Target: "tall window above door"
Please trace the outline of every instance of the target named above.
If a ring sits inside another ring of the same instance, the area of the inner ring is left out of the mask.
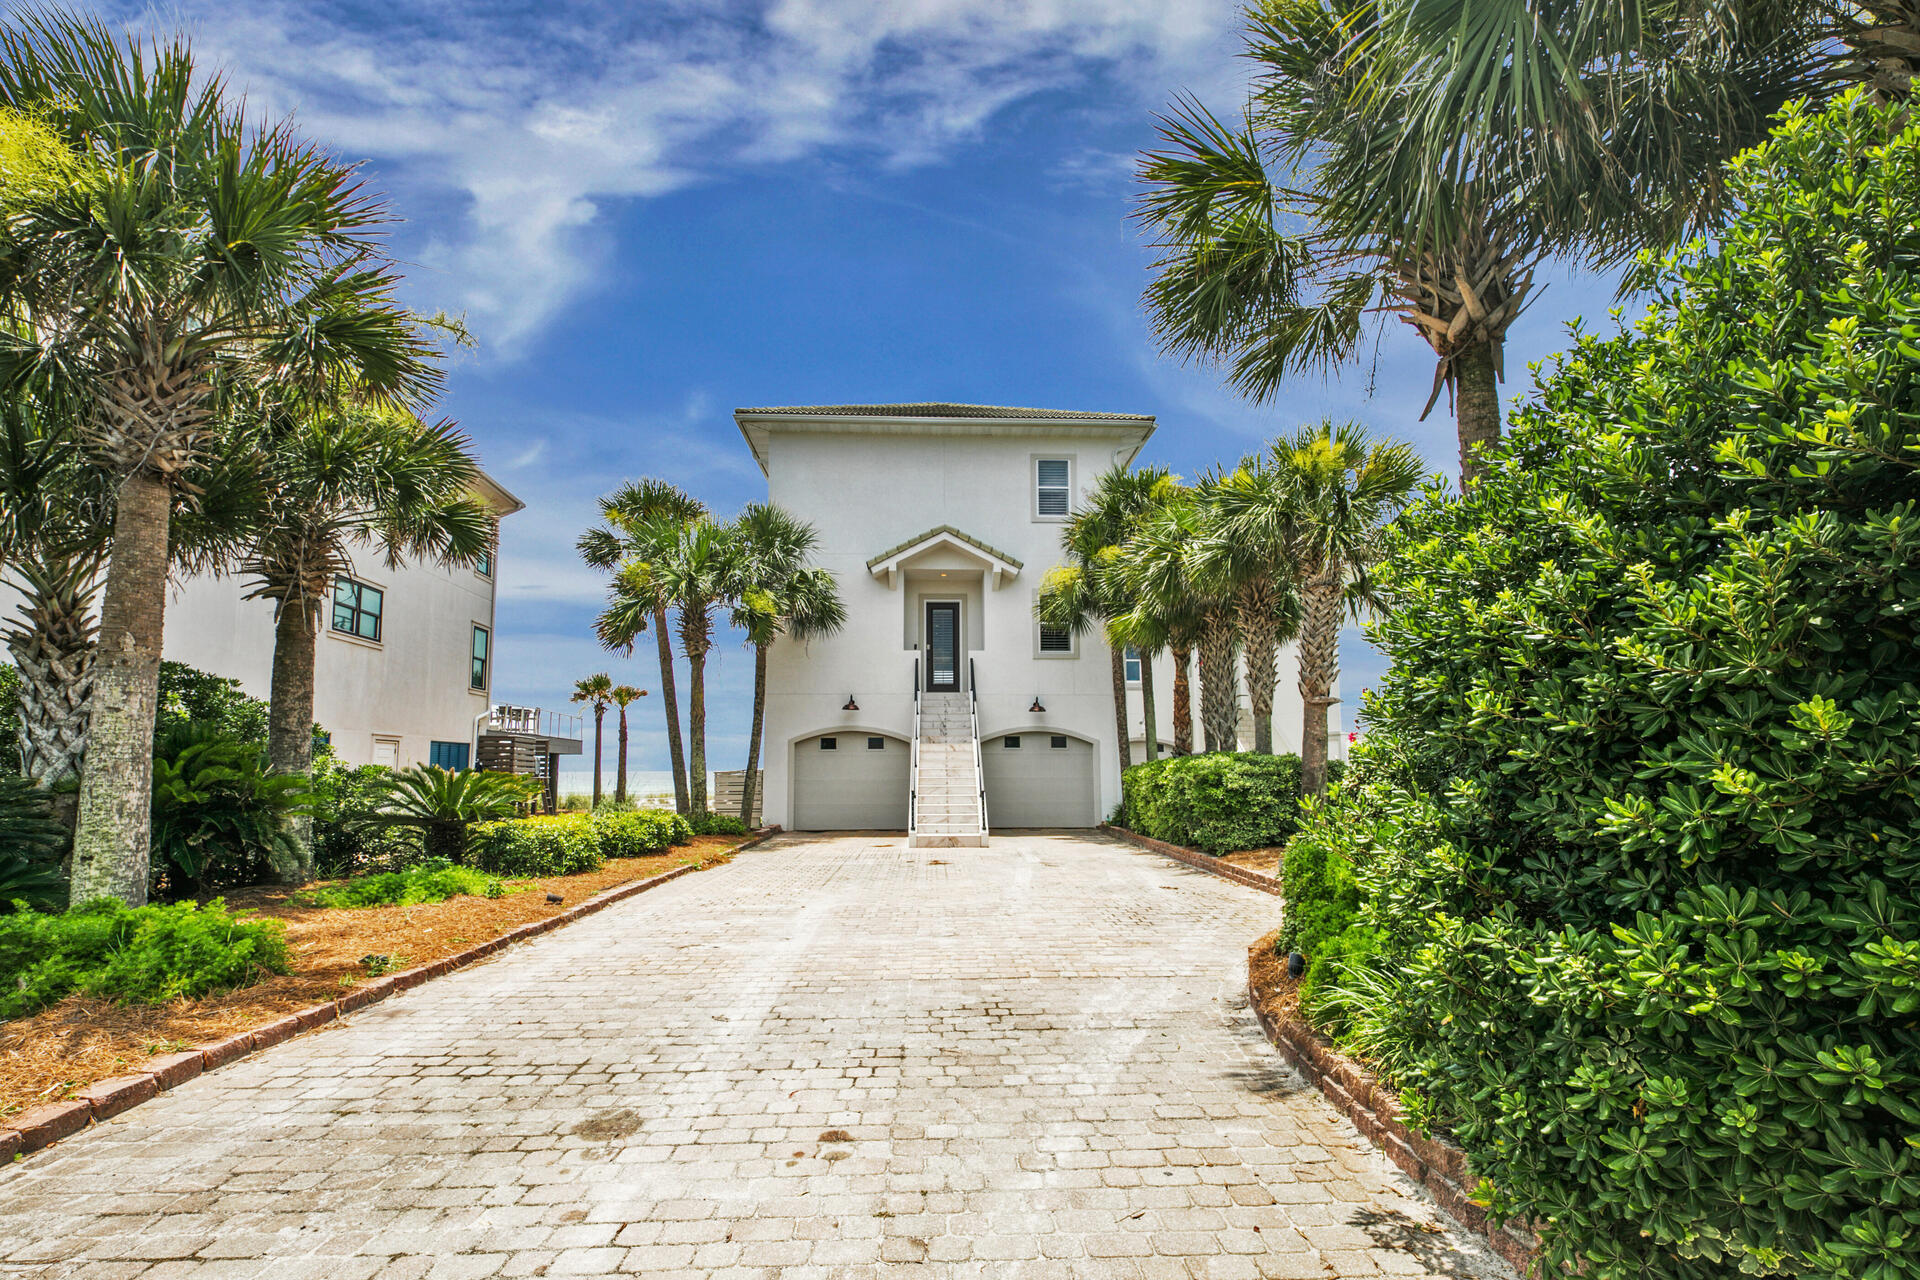
[[[1063,458],[1037,458],[1034,463],[1034,518],[1045,520],[1065,520],[1071,516],[1071,460]]]

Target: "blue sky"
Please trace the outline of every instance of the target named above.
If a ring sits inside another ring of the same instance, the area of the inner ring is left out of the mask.
[[[1278,406],[1250,407],[1222,389],[1216,374],[1158,358],[1138,303],[1148,256],[1128,218],[1131,157],[1152,140],[1152,112],[1185,89],[1230,112],[1242,93],[1233,0],[651,0],[646,4],[316,4],[213,0],[165,10],[103,9],[114,20],[183,26],[261,113],[294,113],[306,133],[358,162],[406,220],[393,234],[414,306],[463,313],[481,345],[457,360],[443,408],[472,435],[486,468],[530,505],[503,525],[496,699],[559,706],[575,678],[599,670],[655,690],[656,666],[599,652],[589,629],[603,585],[571,552],[599,494],[631,475],[666,476],[727,514],[765,491],[729,415],[736,405],[943,399],[1155,414],[1161,427],[1143,457],[1189,475],[1248,451],[1276,432],[1331,413],[1416,442],[1437,472],[1457,470],[1452,424],[1444,410],[1415,422],[1433,373],[1427,347],[1397,324],[1384,334],[1375,357],[1330,379],[1302,378]],[[1559,348],[1568,317],[1602,318],[1611,290],[1563,276],[1553,278],[1508,345],[1509,395],[1526,390],[1525,363]],[[715,652],[709,736],[715,768],[743,760],[752,662],[730,639]],[[634,768],[666,767],[656,690],[634,721]],[[1383,663],[1355,634],[1343,648],[1348,690],[1368,685]]]

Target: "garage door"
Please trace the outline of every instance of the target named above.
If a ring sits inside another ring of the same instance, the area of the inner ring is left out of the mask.
[[[841,733],[801,739],[793,748],[794,828],[798,830],[905,830],[908,824],[908,800],[911,751],[908,742],[894,737],[859,733]]]
[[[1099,824],[1094,747],[1080,738],[1041,732],[989,738],[982,745],[989,825],[994,829],[1033,827],[1091,827]]]

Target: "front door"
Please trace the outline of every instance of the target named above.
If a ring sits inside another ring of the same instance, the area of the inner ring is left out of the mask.
[[[926,606],[927,689],[931,692],[956,691],[960,688],[959,677],[959,604],[955,602],[929,602]]]

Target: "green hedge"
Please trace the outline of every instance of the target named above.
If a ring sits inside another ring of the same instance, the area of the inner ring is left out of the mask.
[[[497,875],[526,877],[566,875],[600,869],[607,857],[599,828],[591,816],[566,814],[503,820],[473,824],[469,830],[469,861],[477,868]]]
[[[604,855],[608,857],[634,857],[658,854],[673,846],[687,844],[694,834],[692,826],[682,815],[658,808],[624,812],[600,812],[590,818],[599,833]]]
[[[1122,819],[1124,826],[1144,836],[1217,854],[1284,844],[1299,824],[1300,761],[1296,756],[1246,753],[1217,753],[1170,758],[1131,767],[1124,773]]]
[[[707,835],[737,836],[746,834],[748,830],[747,826],[736,814],[723,812],[709,812],[693,816],[691,827],[694,834]]]
[[[1379,957],[1331,981],[1325,999],[1402,1094],[1409,1117],[1451,1129],[1491,1189],[1493,1213],[1542,1223],[1543,1272],[1606,1280],[1715,1280],[1747,1273],[1834,1280],[1915,1280],[1920,1271],[1920,688],[1920,117],[1853,92],[1825,112],[1791,108],[1770,142],[1726,171],[1733,222],[1685,258],[1649,274],[1657,305],[1617,336],[1587,337],[1546,372],[1480,484],[1463,497],[1437,489],[1398,523],[1375,581],[1391,608],[1374,629],[1393,666],[1366,706],[1377,749],[1394,757],[1396,799],[1377,816],[1345,796],[1319,833],[1353,868]]]
[[[0,1020],[28,1015],[74,992],[129,1002],[158,1003],[251,984],[270,974],[287,974],[290,962],[280,923],[230,912],[218,898],[202,907],[190,902],[132,908],[105,898],[63,914],[19,912],[0,917]]]

